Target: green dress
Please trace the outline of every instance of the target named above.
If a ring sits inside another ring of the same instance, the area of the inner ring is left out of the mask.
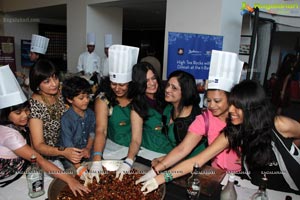
[[[131,140],[131,131],[130,112],[131,110],[129,105],[122,107],[118,105],[113,106],[115,107],[109,108],[108,124],[107,133],[107,137],[117,144],[124,146],[129,147]],[[103,93],[100,93],[99,96],[100,99],[108,104],[109,103]]]
[[[169,153],[172,149],[173,148],[170,142],[166,136],[162,131],[163,126],[162,121],[162,116],[159,112],[152,108],[149,108],[149,116],[147,120],[143,122],[143,127],[142,144],[141,146],[146,148],[146,149],[165,154]]]
[[[197,115],[201,114],[201,112],[200,108],[193,107],[191,114],[189,116],[181,118],[176,118],[175,122],[170,124],[171,114],[173,109],[173,105],[169,104],[164,110],[163,115],[166,116],[166,127],[167,125],[168,138],[172,146],[172,148],[174,148],[182,141],[188,130],[189,125],[191,124]],[[192,151],[186,158],[187,159],[192,157],[198,154],[206,148],[207,144],[206,138],[203,138],[200,142]],[[181,137],[184,137],[179,139],[179,135],[176,139],[176,134],[178,135],[178,131],[184,132],[185,133],[180,133]],[[181,128],[175,127],[175,123],[178,127],[178,123]]]

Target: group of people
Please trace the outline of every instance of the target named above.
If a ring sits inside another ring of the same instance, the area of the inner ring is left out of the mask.
[[[141,147],[166,155],[152,160],[152,168],[135,183],[143,183],[142,190],[146,194],[156,189],[159,185],[191,172],[194,164],[203,165],[209,161],[213,167],[233,172],[245,171],[253,183],[257,184],[262,176],[268,176],[268,187],[277,190],[299,193],[300,183],[297,178],[300,173],[300,151],[293,141],[300,138],[300,124],[292,119],[276,115],[268,100],[264,90],[257,82],[248,80],[239,83],[243,65],[234,53],[213,50],[211,60],[206,96],[207,106],[206,111],[199,107],[200,100],[194,76],[184,71],[178,70],[171,72],[166,81],[162,81],[157,71],[149,62],[137,62],[139,48],[121,45],[111,45],[108,50],[109,73],[101,82],[97,91],[94,95],[94,109],[89,108],[91,87],[88,81],[76,76],[66,79],[61,86],[56,68],[49,60],[38,59],[29,73],[30,87],[33,93],[28,101],[24,96],[22,91],[15,82],[20,101],[10,101],[9,95],[1,94],[1,134],[4,139],[0,143],[0,150],[1,171],[12,162],[15,169],[7,168],[7,172],[1,174],[1,178],[7,178],[22,168],[23,159],[29,160],[32,154],[37,155],[37,161],[46,172],[63,170],[71,167],[75,168],[78,176],[87,183],[95,178],[99,183],[99,175],[104,173],[101,162],[107,139],[119,145],[128,147],[127,155],[116,173],[116,178],[122,180],[123,176],[130,171]],[[69,175],[61,173],[51,174],[66,181],[75,194],[90,191]],[[80,164],[84,161],[92,161],[90,169]],[[27,144],[21,133],[30,137],[31,141]],[[0,68],[7,70],[8,66]],[[278,173],[267,174],[271,171]]]

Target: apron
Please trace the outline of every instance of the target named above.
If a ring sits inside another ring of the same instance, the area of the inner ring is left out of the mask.
[[[162,133],[163,126],[162,121],[162,115],[154,109],[150,107],[148,112],[149,114],[148,120],[144,121],[143,127],[142,146],[143,147],[147,149],[157,152],[166,154],[171,151],[173,147],[170,142],[166,135]]]
[[[129,147],[131,139],[131,131],[130,112],[131,110],[129,106],[123,107],[117,105],[113,107],[112,115],[109,117],[108,124],[108,138],[112,140],[114,142],[120,145],[124,146]]]

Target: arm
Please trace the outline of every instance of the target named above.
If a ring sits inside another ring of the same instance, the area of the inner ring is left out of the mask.
[[[162,171],[169,167],[173,165],[187,156],[193,149],[201,140],[202,139],[202,135],[197,135],[193,133],[189,132],[188,132],[186,136],[184,137],[183,141],[170,152],[166,155],[164,159],[159,162],[158,163],[156,166],[154,166],[157,171]]]
[[[132,110],[130,114],[131,124],[132,136],[130,144],[128,153],[127,158],[129,158],[133,161],[135,157],[138,153],[142,140],[143,123],[143,119],[140,117],[136,111]]]
[[[88,158],[90,158],[91,154],[90,156],[91,149],[93,145],[93,143],[94,141],[92,137],[89,137],[88,142],[86,146],[83,150],[83,157]]]
[[[277,116],[274,121],[275,125],[275,126],[278,131],[283,137],[288,138],[300,139],[300,123],[293,119],[287,117],[281,116]]]
[[[31,118],[29,121],[30,135],[31,133],[32,142],[33,146],[37,151],[43,155],[50,156],[63,156],[70,160],[71,162],[76,163],[80,162],[81,158],[81,152],[82,150],[75,148],[67,148],[63,151],[59,151],[58,148],[47,145],[44,140],[43,133],[43,121],[39,119],[35,118]]]
[[[197,163],[201,166],[202,166],[211,159],[228,147],[229,143],[228,144],[228,140],[222,132],[216,139],[216,140],[203,151],[197,155],[178,164],[169,170],[169,171],[172,175],[173,179],[177,178],[189,173],[193,170],[193,166],[196,162]],[[164,174],[159,174],[158,176],[145,182],[141,190],[146,192],[145,193],[145,194],[150,192],[157,188],[158,186],[159,185],[165,183]]]
[[[79,183],[75,178],[68,174],[64,173],[56,166],[50,162],[45,159],[39,154],[26,144],[20,148],[17,149],[13,152],[17,155],[25,159],[30,160],[32,155],[36,155],[37,159],[37,162],[42,169],[47,172],[52,174],[53,176],[62,180],[67,183],[74,195],[77,196],[77,192],[78,193],[82,196],[84,191],[86,193],[90,192],[90,190]]]
[[[77,68],[78,72],[84,73],[82,72],[84,72],[83,65],[83,55],[81,54],[78,59],[78,63]]]
[[[98,98],[97,98],[95,102],[95,112],[96,124],[94,144],[94,152],[99,152],[103,153],[103,151],[105,146],[107,133],[108,121],[108,108],[107,103]],[[95,155],[93,158],[94,161],[99,161],[101,160],[101,156],[99,155]]]

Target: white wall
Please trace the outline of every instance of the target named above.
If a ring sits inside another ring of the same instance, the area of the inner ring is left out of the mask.
[[[187,1],[177,0],[167,0],[166,26],[165,33],[165,41],[163,69],[163,78],[166,78],[167,59],[168,53],[168,32],[180,32],[193,33],[213,35],[220,35],[224,36],[223,43],[223,50],[234,52],[238,53],[240,33],[241,31],[242,17],[240,14],[241,1],[230,1],[230,4],[228,1],[212,0],[191,0]]]

